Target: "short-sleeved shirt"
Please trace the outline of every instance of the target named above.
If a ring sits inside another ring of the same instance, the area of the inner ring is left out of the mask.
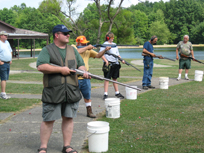
[[[95,58],[98,53],[96,51],[92,50],[86,50],[85,52],[81,53],[80,54],[83,60],[84,60],[85,66],[87,71],[89,71],[89,66],[88,62],[89,58]],[[72,46],[76,49],[77,49],[76,45],[70,45]],[[85,79],[82,77],[78,77],[78,79]]]
[[[188,41],[189,42],[185,43],[182,41],[181,41],[177,44],[177,48],[178,48],[180,53],[185,54],[183,55],[191,56],[191,52],[193,49],[192,43]],[[188,58],[181,57],[181,59],[186,59]]]
[[[39,65],[46,64],[50,64],[50,56],[48,51],[46,47],[43,47],[43,48],[38,57],[37,62],[37,68]],[[77,50],[74,48],[75,55],[77,63],[77,68],[81,66],[84,66],[85,65],[82,58],[81,57]],[[64,63],[66,56],[66,49],[62,49],[58,47],[57,47],[59,51],[63,61]]]
[[[4,42],[3,43],[0,39],[0,60],[6,62],[8,62],[12,60],[12,58],[11,54],[12,50],[10,45],[8,41],[7,40]]]
[[[104,54],[105,58],[110,62],[112,62],[118,64],[119,64],[118,59],[118,58],[113,57],[115,56]],[[108,51],[106,52],[109,53],[114,54],[118,56],[120,55],[119,52],[119,51],[117,46],[112,48]],[[112,45],[116,45],[116,43],[113,43],[111,44],[107,41],[103,43],[106,45],[108,44]],[[99,52],[103,51],[105,48],[106,47],[101,47]]]
[[[153,53],[154,53],[154,49],[152,44],[148,41],[144,43],[143,48],[144,49],[145,49],[150,52]],[[151,56],[144,56],[144,59],[152,59],[153,61],[153,57]]]

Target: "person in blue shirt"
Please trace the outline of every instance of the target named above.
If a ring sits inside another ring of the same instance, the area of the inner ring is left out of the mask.
[[[12,62],[12,50],[10,45],[8,41],[7,42],[8,34],[6,31],[1,31],[0,34],[0,69],[1,85],[1,91],[0,98],[4,99],[8,99],[12,97],[8,96],[7,95],[5,91],[6,89],[6,81],[9,79],[10,65]]]
[[[153,72],[153,57],[155,57],[153,45],[154,43],[155,45],[158,39],[156,36],[152,36],[150,40],[144,43],[143,48],[143,53],[144,53],[148,56],[144,56],[143,62],[144,64],[144,70],[142,84],[144,90],[148,90],[150,88],[154,89],[155,87],[151,85],[151,80]]]

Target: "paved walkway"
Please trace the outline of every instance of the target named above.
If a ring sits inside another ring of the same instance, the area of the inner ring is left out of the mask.
[[[36,153],[36,151],[40,145],[40,126],[42,119],[41,115],[42,113],[42,109],[41,105],[37,105],[37,106],[17,114],[11,113],[0,113],[0,120],[3,120],[2,124],[0,124],[0,153],[13,153],[11,152],[20,153]],[[88,122],[93,121],[93,119],[86,117],[86,109],[83,100],[81,100],[80,103],[77,116],[74,120],[74,130],[71,145],[77,150],[82,153],[82,147],[84,143],[87,138],[87,131],[86,126]],[[48,145],[48,153],[60,153],[63,143],[62,139],[61,126],[61,120],[57,120],[54,125],[53,131]],[[94,114],[98,114],[104,112],[105,108],[105,104],[102,99],[103,93],[103,84],[92,84],[92,86],[98,85],[102,86],[97,88],[92,89],[92,105]],[[10,96],[13,98],[27,98],[29,101],[29,98],[35,98],[40,99],[42,95],[11,94]],[[186,80],[176,81],[176,79],[170,79],[169,86],[174,85],[182,83],[187,82]],[[158,88],[159,88],[159,78],[152,78],[152,84]],[[109,97],[114,97],[114,90],[111,84],[109,88]],[[137,81],[129,84],[129,85],[141,87],[141,81]],[[125,95],[125,87],[119,86],[120,92]],[[147,92],[143,90],[137,93]],[[137,100],[134,101],[137,102]]]

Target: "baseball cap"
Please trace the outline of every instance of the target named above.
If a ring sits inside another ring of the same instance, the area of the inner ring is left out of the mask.
[[[79,36],[76,38],[76,42],[79,43],[88,43],[89,41],[88,42],[85,36]]]
[[[53,33],[60,32],[72,32],[72,30],[67,29],[67,27],[65,25],[61,24],[60,25],[56,25],[53,29]]]
[[[8,36],[9,35],[6,31],[2,31],[1,30],[0,35],[4,35]]]

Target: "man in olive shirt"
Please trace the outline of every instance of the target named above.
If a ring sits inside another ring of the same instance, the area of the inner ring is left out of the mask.
[[[181,78],[181,74],[183,69],[185,69],[185,79],[188,80],[189,80],[188,76],[188,72],[191,67],[191,59],[180,56],[180,60],[178,54],[178,50],[181,54],[183,54],[187,56],[192,56],[192,58],[194,58],[194,54],[193,50],[192,43],[187,40],[189,40],[189,36],[187,35],[185,35],[183,41],[180,41],[177,46],[176,51],[176,57],[177,61],[179,59],[179,75],[177,79],[179,81]]]
[[[37,69],[42,72],[43,72],[44,76],[43,80],[44,84],[42,99],[43,105],[42,103],[43,110],[42,114],[43,120],[40,130],[40,134],[41,144],[40,149],[37,149],[39,153],[47,153],[47,145],[52,132],[54,122],[58,119],[62,118],[62,130],[64,146],[62,152],[65,153],[70,152],[77,153],[70,145],[71,140],[73,131],[73,119],[76,115],[79,103],[79,102],[70,103],[67,99],[67,94],[68,94],[65,88],[60,88],[56,90],[50,90],[50,87],[46,88],[45,83],[48,79],[48,87],[50,82],[53,84],[58,81],[65,80],[69,77],[71,78],[71,72],[76,72],[68,67],[67,61],[71,61],[73,64],[73,60],[66,60],[71,57],[65,56],[68,54],[74,58],[75,63],[74,65],[79,69],[85,71],[86,69],[83,60],[76,49],[68,45],[71,30],[68,30],[66,26],[62,25],[58,25],[53,28],[54,43],[47,46],[43,48],[39,55],[37,62]],[[58,66],[60,67],[49,65],[53,62],[58,63],[62,63],[66,66]],[[64,96],[66,96],[65,101],[57,103],[58,102],[54,102],[57,98],[59,99]],[[70,82],[65,81],[65,83],[61,84],[66,86],[67,87]],[[44,93],[45,87],[51,94]],[[48,104],[47,99],[53,99],[53,102],[49,103]],[[85,72],[83,77],[88,78],[87,72],[86,74]],[[60,56],[52,56],[56,54]],[[77,79],[74,81],[78,83]],[[59,94],[61,93],[66,93],[66,94]],[[46,78],[47,75],[47,80]]]

